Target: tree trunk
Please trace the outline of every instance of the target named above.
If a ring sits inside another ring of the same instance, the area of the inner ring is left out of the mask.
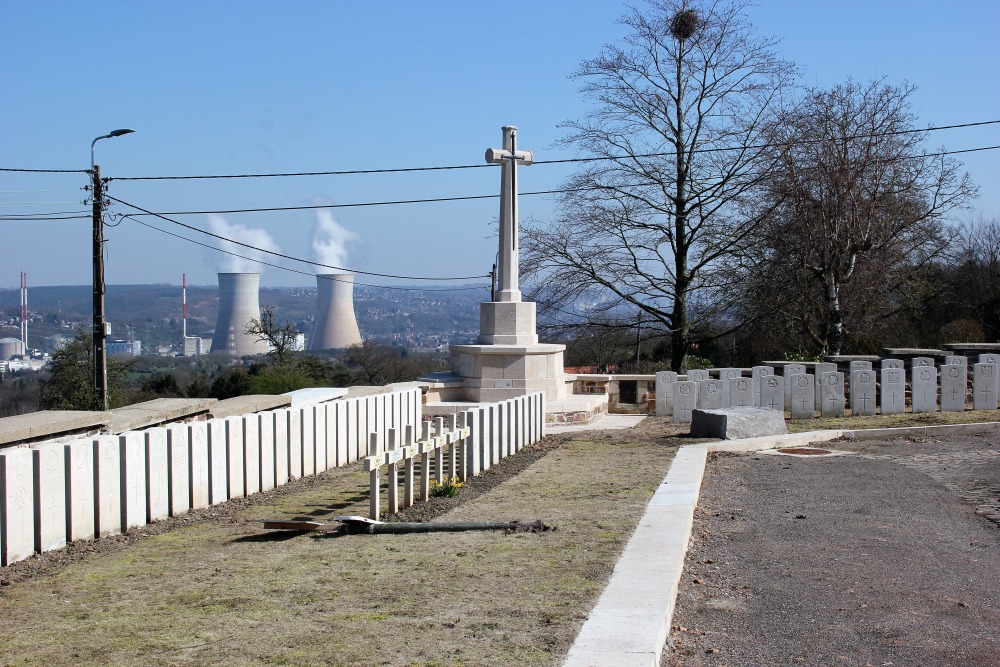
[[[827,355],[839,355],[841,351],[843,334],[842,312],[839,297],[840,285],[834,276],[828,276],[826,282],[828,322],[826,351]]]

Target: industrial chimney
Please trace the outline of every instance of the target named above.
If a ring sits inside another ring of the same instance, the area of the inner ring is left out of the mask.
[[[355,314],[353,298],[354,277],[352,273],[317,274],[318,305],[317,313],[309,343],[309,350],[319,350],[348,347],[362,342]]]
[[[252,320],[260,317],[259,298],[258,294],[260,273],[219,273],[219,309],[216,327],[212,342],[212,352],[225,351],[234,356],[262,354],[269,351],[267,343],[245,334],[246,325]]]

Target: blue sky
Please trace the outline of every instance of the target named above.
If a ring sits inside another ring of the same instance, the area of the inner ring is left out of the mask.
[[[485,148],[500,144],[502,124],[519,126],[520,145],[545,160],[574,155],[553,145],[564,134],[558,124],[587,112],[570,75],[577,65],[623,34],[615,20],[626,5],[608,0],[312,2],[157,2],[72,2],[0,0],[0,168],[87,169],[90,140],[120,126],[136,129],[136,134],[97,143],[97,162],[109,177],[320,171],[481,164]],[[804,85],[820,86],[879,77],[917,85],[913,108],[922,124],[943,125],[1000,119],[1000,48],[994,33],[1000,23],[1000,0],[857,0],[763,0],[748,13],[760,34],[782,37],[777,52],[800,65]],[[497,194],[500,174],[495,168],[406,174],[200,181],[111,181],[108,194],[155,212],[294,206]],[[335,209],[335,221],[360,239],[348,245],[347,265],[361,270],[411,276],[469,276],[487,273],[496,250],[491,228],[499,203],[489,199],[480,201]],[[17,287],[22,269],[32,285],[88,284],[91,274],[89,219],[46,222],[0,221],[4,248],[0,287]],[[125,220],[108,231],[108,283],[179,283],[183,272],[194,284],[214,284],[219,254]],[[85,174],[0,174],[0,214],[83,210]],[[226,223],[265,230],[285,254],[311,260],[316,213],[304,211],[225,215]],[[967,169],[982,191],[971,215],[1000,216],[1000,150],[962,156]],[[932,133],[929,145],[953,150],[1000,144],[1000,126]],[[554,189],[571,173],[571,166],[537,165],[523,170],[519,181],[522,191]],[[311,277],[264,267],[264,285],[313,285]],[[520,215],[543,220],[553,212],[550,198],[522,197]],[[148,222],[209,244],[210,239],[167,223]],[[177,218],[207,230],[207,215]],[[310,266],[278,261],[308,273]],[[358,277],[358,282],[401,282]]]

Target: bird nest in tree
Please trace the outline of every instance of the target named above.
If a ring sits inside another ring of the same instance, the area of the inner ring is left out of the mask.
[[[699,27],[700,21],[698,14],[695,10],[689,9],[684,9],[677,12],[672,19],[670,25],[670,32],[676,39],[685,40],[693,36]]]

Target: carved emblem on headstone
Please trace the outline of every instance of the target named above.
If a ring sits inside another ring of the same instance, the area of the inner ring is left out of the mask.
[[[929,381],[931,377],[931,374],[929,370],[921,370],[920,375],[921,380],[925,381]]]

